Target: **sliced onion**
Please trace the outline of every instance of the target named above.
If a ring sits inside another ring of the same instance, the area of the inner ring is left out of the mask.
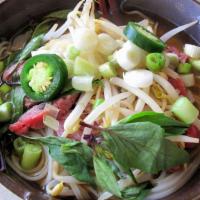
[[[91,124],[104,112],[113,105],[119,102],[123,99],[127,98],[132,95],[130,94],[132,93],[126,92],[119,94],[112,97],[108,100],[103,103],[94,109],[84,120],[85,123]]]
[[[177,34],[193,26],[198,23],[198,20],[196,20],[192,22],[178,27],[173,29],[166,33],[162,36],[161,37],[160,39],[164,42],[166,42]]]
[[[187,143],[185,142],[190,143],[199,143],[199,138],[196,138],[183,135],[179,135],[177,136],[170,136],[166,137],[167,139],[173,142],[184,142]]]
[[[72,87],[77,90],[82,91],[84,91],[88,92],[89,91],[93,91],[93,85],[92,87],[93,81],[93,77],[91,76],[74,76],[72,79]]]
[[[67,118],[64,123],[64,127],[65,131],[62,136],[62,137],[66,137],[68,133],[69,128],[73,126],[78,120],[88,104],[90,100],[93,95],[93,92],[87,92],[83,94],[82,94],[77,103],[75,107],[68,117]]]
[[[184,49],[184,53],[190,57],[195,59],[199,59],[200,57],[200,47],[195,45],[189,44],[185,44]]]
[[[45,106],[44,110],[47,111],[48,115],[53,116],[51,117],[57,118],[59,111],[60,110],[56,107],[48,103],[46,103]]]
[[[154,74],[154,79],[167,93],[173,100],[176,100],[178,98],[178,94],[174,87],[172,86],[170,82],[163,78],[162,76]]]
[[[195,85],[195,81],[194,74],[188,74],[184,75],[181,75],[181,79],[183,80],[185,86],[187,87],[191,87]]]
[[[142,69],[140,70],[135,70],[124,73],[123,77],[125,82],[130,86],[132,87],[139,88],[146,88],[152,85],[153,81],[153,73],[151,71],[147,70],[142,70]]]
[[[122,79],[118,78],[112,78],[111,81],[111,83],[120,87],[129,91],[142,100],[155,112],[163,113],[162,109],[160,107],[151,97],[141,90],[136,88],[131,87],[125,83]]]
[[[173,70],[168,67],[164,69],[164,72],[170,77],[174,79],[179,79],[180,77],[180,75]]]
[[[59,127],[59,121],[54,118],[53,117],[49,115],[45,115],[43,121],[44,125],[45,125],[50,128],[54,130],[54,131],[58,131]]]

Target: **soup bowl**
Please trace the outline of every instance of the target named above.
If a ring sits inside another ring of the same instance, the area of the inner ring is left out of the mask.
[[[34,21],[39,19],[44,15],[52,11],[69,8],[69,9],[74,7],[78,1],[76,0],[71,1],[57,0],[56,1],[50,0],[42,0],[38,1],[26,0],[6,0],[4,1],[0,1],[0,37],[4,38],[8,38],[14,34],[21,27]],[[177,26],[199,19],[200,21],[200,5],[198,1],[186,0],[125,0],[123,1],[117,0],[118,8],[120,10],[120,4],[122,9],[128,11],[135,9],[138,9],[148,13],[155,19],[157,19],[156,15],[167,21]],[[37,186],[32,183],[24,181],[19,177],[11,170],[8,167],[5,172],[0,172],[0,183],[17,195],[23,199],[40,200],[53,199],[53,197],[49,197],[44,191]],[[164,200],[195,200],[200,199],[200,169],[196,171],[196,172],[188,183],[186,184],[179,190],[173,194],[165,198]],[[200,44],[200,24],[199,24],[191,28],[186,31],[187,36],[183,34],[182,36],[186,38],[192,42]],[[128,17],[117,11],[117,14],[123,19]],[[110,13],[113,15],[116,13]]]

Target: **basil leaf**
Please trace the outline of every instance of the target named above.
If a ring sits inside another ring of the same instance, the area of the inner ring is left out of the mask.
[[[76,178],[77,180],[93,184],[94,182],[93,178],[90,173],[90,166],[89,166],[92,161],[92,149],[86,145],[80,142],[78,142],[64,138],[58,137],[43,137],[41,138],[30,138],[28,139],[36,140],[47,146],[48,146],[51,157],[55,160],[66,169],[68,173]],[[75,151],[70,151],[71,148],[75,149]]]
[[[121,120],[119,123],[122,124],[137,122],[144,122],[146,121],[154,123],[164,128],[166,132],[166,135],[177,135],[182,134],[187,130],[188,126],[187,124],[183,123],[168,117],[161,113],[151,112],[152,111],[148,111],[144,112],[139,112],[141,113],[131,115]]]
[[[44,18],[50,18],[61,19],[66,20],[67,18],[67,16],[70,11],[69,9],[65,9],[63,10],[55,11],[45,16]]]
[[[18,117],[19,117],[23,114],[24,106],[24,101],[25,93],[21,87],[15,87],[11,92],[11,103],[12,101],[14,111],[12,117],[12,121],[14,121],[18,119]]]
[[[18,56],[18,61],[20,61],[25,59],[30,56],[31,51],[35,50],[41,46],[43,41],[43,36],[45,36],[41,34],[41,35],[36,36],[38,37],[33,38],[29,41],[25,47]]]
[[[132,186],[124,189],[121,193],[122,193],[122,196],[124,200],[144,200],[147,195],[148,197],[148,195],[150,191],[150,189],[146,189],[147,185],[148,184],[143,184],[136,186]]]
[[[105,159],[102,157],[100,157],[94,156],[93,159],[94,166],[96,177],[97,184],[103,189],[110,192],[115,195],[119,197],[121,197],[121,194],[120,189],[117,183],[117,181],[112,170],[112,169]]]
[[[106,129],[103,133],[105,140],[106,145],[109,150],[113,155],[115,160],[128,172],[130,168],[136,168],[148,173],[157,173],[162,170],[165,170],[178,165],[186,163],[189,159],[189,154],[185,150],[181,149],[176,145],[164,138],[164,130],[159,126],[150,122],[139,122],[133,123],[119,125]]]

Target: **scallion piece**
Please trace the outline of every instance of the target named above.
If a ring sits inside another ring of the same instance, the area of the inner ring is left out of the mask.
[[[72,79],[72,87],[77,90],[82,91],[93,91],[93,77],[91,76],[74,76]]]
[[[200,71],[200,58],[199,60],[193,59],[191,59],[190,62],[193,68],[197,70],[198,71]]]
[[[178,72],[181,74],[186,74],[190,73],[192,66],[190,63],[180,63],[178,67]]]
[[[117,61],[113,55],[109,55],[111,56],[108,56],[108,61],[110,65],[117,68],[118,66],[119,68],[119,65]]]
[[[10,102],[5,102],[7,103],[2,103],[4,104],[0,105],[0,122],[6,122],[10,120],[12,116],[12,103]]]
[[[91,76],[96,77],[98,75],[98,71],[96,67],[92,64],[90,63],[86,60],[80,57],[77,57],[75,60],[74,66],[73,73],[75,76]]]
[[[149,70],[154,72],[158,72],[162,70],[164,68],[165,64],[165,56],[161,53],[151,53],[147,55],[146,58],[146,65]]]
[[[26,170],[30,170],[37,166],[38,163],[41,157],[42,151],[42,147],[38,144],[26,144],[24,148],[24,150],[21,160],[21,167]]]
[[[188,98],[184,97],[180,97],[173,105],[171,110],[176,117],[182,121],[187,124],[192,124],[197,118],[199,114],[199,112],[197,108],[190,102]]]
[[[25,140],[20,137],[18,137],[18,138],[14,140],[13,144],[14,148],[16,154],[20,157],[22,156],[24,152],[24,148],[27,143]]]
[[[104,64],[99,67],[100,74],[105,78],[108,78],[115,77],[117,74],[115,67],[113,67],[113,66],[108,63],[110,62],[108,62]]]

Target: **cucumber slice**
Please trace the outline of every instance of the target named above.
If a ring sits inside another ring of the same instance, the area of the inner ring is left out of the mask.
[[[133,22],[129,22],[124,31],[124,33],[127,37],[128,39],[134,43],[139,47],[143,49],[148,52],[161,52],[163,51],[165,47],[165,43],[163,42],[153,34],[147,30],[143,27]]]

